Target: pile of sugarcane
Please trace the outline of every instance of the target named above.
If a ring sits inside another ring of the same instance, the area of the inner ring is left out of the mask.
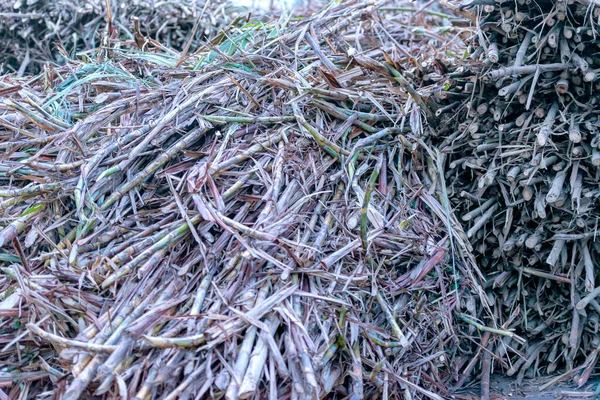
[[[108,46],[61,67],[48,67],[42,74],[21,79],[9,74],[0,78],[0,214],[0,394],[15,398],[139,398],[313,399],[328,396],[358,398],[441,398],[469,376],[471,352],[481,338],[478,329],[514,337],[513,332],[486,325],[486,299],[474,261],[468,253],[459,222],[451,215],[440,155],[424,142],[425,118],[436,113],[432,96],[441,86],[430,78],[442,74],[461,50],[449,15],[409,5],[343,2],[297,23],[284,18],[263,24],[252,20],[242,27],[232,26],[193,54],[111,38]]]
[[[244,10],[227,1],[219,2],[209,2],[201,0],[160,2],[141,0],[126,1],[106,0],[90,0],[86,1],[60,0],[45,1],[31,0],[0,0],[0,73],[9,73],[15,71],[24,74],[39,73],[47,63],[64,63],[78,54],[89,54],[99,48],[112,46],[102,37],[126,39],[134,43],[139,35],[146,37],[146,46],[171,48],[181,51],[188,42],[195,44],[192,50],[196,49],[198,44],[212,37],[221,28],[235,21],[238,15],[244,15]],[[107,6],[111,13],[112,26],[107,25]],[[111,35],[104,35],[109,30]]]
[[[600,99],[600,47],[598,23],[600,8],[596,2],[585,0],[489,1],[468,0],[450,5],[456,13],[473,21],[473,35],[466,39],[471,48],[460,66],[441,77],[431,76],[447,84],[436,96],[441,107],[437,111],[440,127],[432,141],[446,157],[446,179],[453,209],[464,226],[465,236],[486,278],[485,289],[493,305],[498,327],[514,331],[527,342],[498,336],[486,346],[497,360],[509,357],[503,371],[520,379],[558,373],[545,387],[557,381],[571,379],[580,386],[586,383],[596,364],[599,350],[600,306],[600,281],[597,277],[600,263],[600,243],[596,239],[600,213],[598,201],[600,180],[600,129],[598,106]]]

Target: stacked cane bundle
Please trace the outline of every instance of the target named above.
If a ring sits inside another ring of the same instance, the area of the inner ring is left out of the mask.
[[[600,214],[598,199],[600,192],[600,127],[597,107],[600,102],[600,43],[597,23],[600,9],[593,1],[550,1],[542,0],[492,1],[466,0],[459,4],[445,4],[459,14],[473,21],[474,33],[468,40],[472,48],[461,67],[445,76],[446,87],[437,96],[442,106],[438,111],[441,136],[433,140],[447,157],[446,177],[450,198],[462,220],[467,237],[487,279],[486,289],[491,301],[495,303],[499,326],[514,330],[528,341],[525,345],[507,337],[490,345],[498,357],[508,356],[512,363],[505,364],[509,375],[527,376],[564,371],[557,379],[574,378],[580,384],[585,383],[595,365],[600,344],[600,305],[596,298],[600,293],[599,267],[600,245],[596,238]]]

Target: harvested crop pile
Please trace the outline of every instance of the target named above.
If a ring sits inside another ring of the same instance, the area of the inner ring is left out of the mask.
[[[600,159],[599,102],[600,43],[597,39],[600,8],[593,1],[516,1],[501,2],[465,1],[454,5],[456,12],[478,23],[470,42],[472,50],[461,66],[447,75],[447,90],[438,94],[444,105],[438,112],[444,127],[435,143],[447,157],[446,180],[455,213],[463,222],[466,235],[486,279],[485,287],[500,325],[523,337],[526,343],[507,337],[498,337],[487,346],[499,360],[508,356],[510,363],[504,371],[520,379],[554,373],[559,375],[541,387],[547,387],[557,381],[571,379],[580,386],[586,383],[596,364],[599,349],[598,332],[600,327],[599,280],[600,242],[596,241],[599,212],[598,196]]]
[[[0,386],[20,382],[9,390],[9,397],[74,399],[87,395],[150,398],[314,398],[335,395],[355,398],[442,397],[456,380],[463,383],[474,365],[467,362],[479,339],[477,315],[487,304],[477,270],[465,247],[458,221],[451,217],[438,153],[424,143],[425,117],[435,112],[431,94],[440,88],[430,78],[442,74],[460,50],[456,29],[447,25],[448,16],[392,4],[383,9],[363,2],[344,2],[297,23],[283,19],[265,24],[251,21],[240,29],[234,27],[191,56],[157,46],[142,49],[126,43],[25,79],[3,76],[0,86],[5,99],[0,107],[1,169],[0,296]]]
[[[241,13],[242,9],[234,6],[229,2],[183,1],[167,1],[161,2],[137,0],[129,1],[90,0],[81,2],[70,0],[50,1],[28,0],[0,0],[0,64],[5,64],[3,72],[38,73],[47,62],[65,63],[77,53],[92,50],[103,46],[101,39],[106,30],[107,3],[110,7],[115,28],[130,41],[134,41],[135,30],[132,17],[138,18],[141,34],[169,48],[181,50],[190,39],[196,43],[213,36],[222,27],[235,20],[236,14]],[[198,28],[193,32],[193,26],[199,21]]]

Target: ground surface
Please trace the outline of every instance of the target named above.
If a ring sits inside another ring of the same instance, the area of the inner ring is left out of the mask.
[[[547,380],[543,379],[526,381],[518,388],[514,379],[496,375],[491,378],[491,400],[544,400],[567,399],[571,400],[580,399],[598,399],[600,396],[594,396],[594,392],[600,383],[600,379],[595,379],[582,388],[577,388],[571,385],[564,384],[554,386],[550,389],[540,393],[539,386],[544,384]],[[475,393],[478,389],[474,391],[472,396],[459,396],[461,399],[468,400],[480,399],[479,393]]]

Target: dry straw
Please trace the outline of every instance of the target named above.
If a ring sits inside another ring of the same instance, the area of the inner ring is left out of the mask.
[[[487,314],[487,300],[464,232],[452,211],[443,171],[445,157],[424,142],[428,128],[424,117],[436,114],[435,93],[445,88],[438,82],[461,54],[460,29],[450,25],[455,18],[436,10],[393,3],[345,2],[300,20],[285,16],[266,22],[251,19],[228,25],[210,39],[181,52],[144,36],[124,42],[117,37],[105,37],[101,48],[23,79],[8,74],[0,79],[0,145],[3,152],[0,167],[0,268],[0,387],[10,398],[80,398],[91,394],[108,398],[322,398],[332,394],[357,398],[444,398],[470,375],[472,348],[480,355],[487,351],[474,345],[491,334],[510,339],[519,338]]]
[[[94,57],[94,49],[106,44],[101,37],[110,29],[112,36],[124,39],[131,43],[135,42],[137,32],[131,19],[138,21],[141,34],[166,46],[181,51],[190,38],[200,40],[215,36],[220,28],[227,25],[244,12],[243,8],[226,1],[204,1],[200,0],[182,1],[120,0],[95,0],[77,1],[65,0],[57,2],[32,0],[0,0],[0,65],[4,64],[3,73],[16,72],[20,75],[38,73],[46,63],[56,61],[64,64],[77,53],[84,54]],[[111,27],[107,23],[107,3],[110,9]]]

